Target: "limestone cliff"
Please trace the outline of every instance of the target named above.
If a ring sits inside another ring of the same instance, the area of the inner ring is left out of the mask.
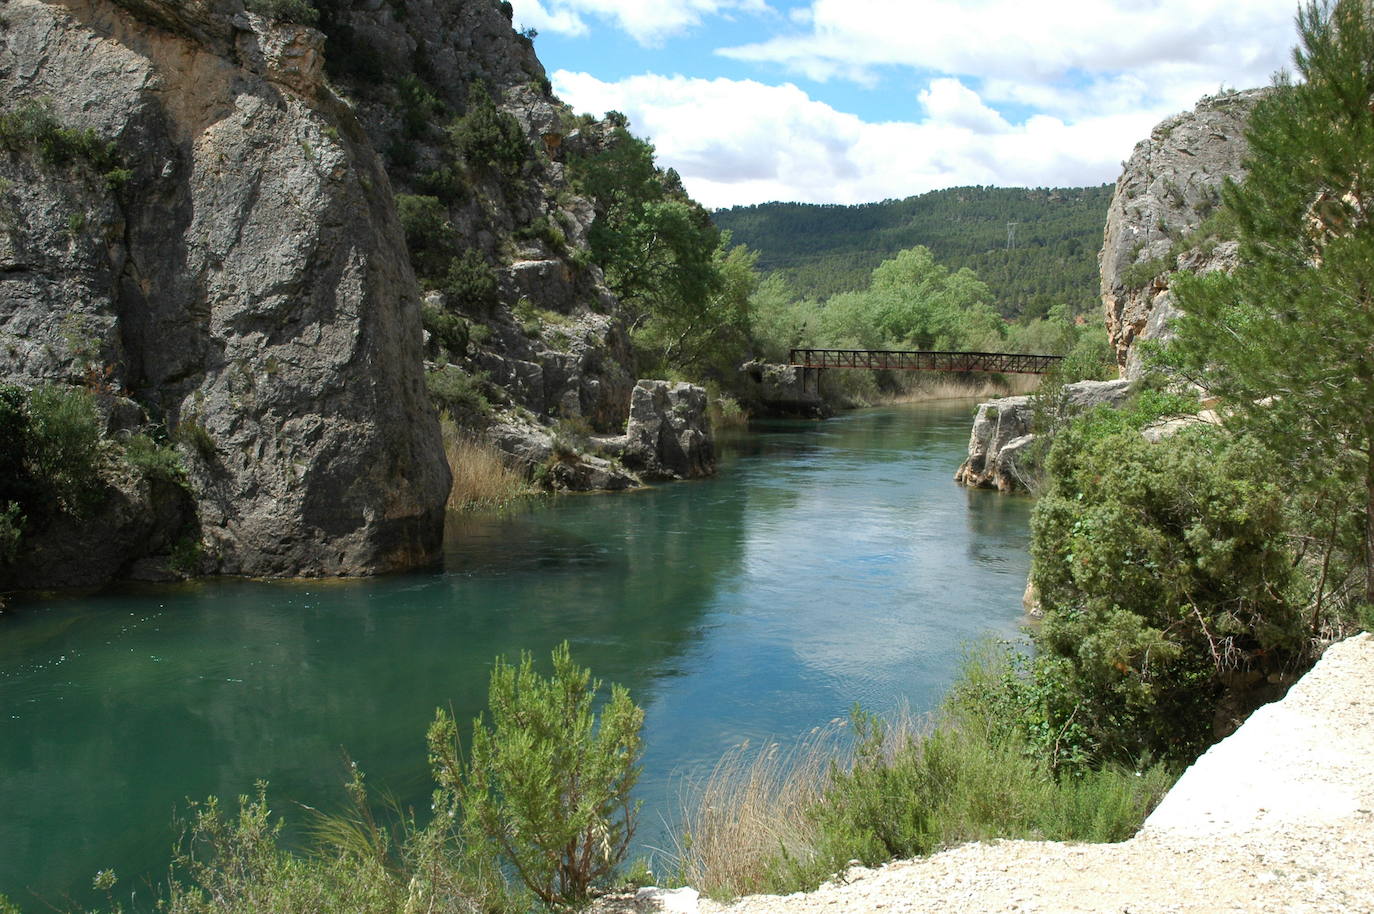
[[[494,273],[496,287],[480,304],[461,300],[436,268],[426,300],[432,313],[449,313],[469,330],[458,341],[431,338],[425,354],[432,369],[451,363],[484,382],[484,391],[504,423],[516,408],[533,413],[550,438],[557,419],[609,432],[623,429],[636,379],[628,335],[598,267],[591,263],[588,236],[597,214],[592,202],[577,193],[567,172],[567,158],[602,147],[611,126],[577,115],[554,96],[529,38],[512,29],[509,6],[490,0],[410,0],[359,4],[338,0],[317,0],[330,76],[352,102],[375,148],[382,150],[396,192],[433,202],[437,218],[412,242],[412,249],[446,245]],[[499,117],[511,117],[521,136],[506,138],[513,148],[503,168],[467,160],[454,149],[454,125],[480,115],[489,96]]]
[[[1226,268],[1235,261],[1235,243],[1194,234],[1220,203],[1220,190],[1227,178],[1240,179],[1247,148],[1245,129],[1251,111],[1267,90],[1258,89],[1206,97],[1192,110],[1166,119],[1138,144],[1124,166],[1109,208],[1100,261],[1101,291],[1108,333],[1123,377],[1136,379],[1142,370],[1135,344],[1140,340],[1169,339],[1169,321],[1177,312],[1170,299],[1169,275],[1179,268],[1199,272]]]
[[[85,383],[127,394],[153,423],[180,434],[210,571],[259,575],[371,573],[430,561],[439,546],[448,475],[422,373],[420,302],[385,170],[356,114],[323,77],[322,35],[311,29],[252,16],[236,0],[8,0],[0,33],[0,93],[5,110],[30,112],[36,128],[9,136],[0,163],[4,216],[0,240],[0,377],[15,383]],[[117,168],[49,155],[43,138],[58,130],[88,131],[110,145]]]

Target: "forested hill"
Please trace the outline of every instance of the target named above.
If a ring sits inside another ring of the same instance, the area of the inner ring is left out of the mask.
[[[850,206],[791,203],[770,203],[716,211],[712,216],[720,228],[733,232],[733,240],[760,252],[759,269],[783,272],[797,294],[815,299],[866,287],[871,269],[900,250],[923,244],[949,268],[971,267],[991,288],[1004,315],[1039,314],[1055,304],[1068,301],[1077,313],[1098,307],[1098,254],[1113,186],[1048,189],[964,187],[941,190],[900,200]],[[1014,242],[1009,249],[1009,223],[1014,223]]]

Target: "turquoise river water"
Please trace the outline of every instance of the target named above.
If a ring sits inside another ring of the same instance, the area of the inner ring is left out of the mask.
[[[684,783],[741,741],[790,740],[849,711],[854,702],[880,712],[907,701],[917,711],[933,708],[951,682],[966,642],[1018,633],[1027,560],[1029,500],[958,488],[951,479],[967,444],[972,404],[957,402],[862,411],[824,422],[764,424],[724,450],[718,477],[623,495],[563,497],[503,516],[454,518],[441,567],[427,572],[340,583],[268,583],[222,580],[171,587],[127,587],[87,597],[18,602],[0,617],[0,891],[27,911],[87,902],[93,873],[111,866],[121,876],[119,896],[145,908],[165,879],[176,812],[191,798],[239,796],[266,778],[275,811],[299,822],[302,805],[339,807],[345,750],[377,786],[420,808],[428,803],[423,731],[439,705],[468,720],[482,708],[492,658],[528,650],[541,659],[562,639],[598,677],[626,685],[646,712],[641,851],[667,845]]]

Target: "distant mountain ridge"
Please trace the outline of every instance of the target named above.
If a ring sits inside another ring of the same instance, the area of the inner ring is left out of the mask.
[[[1058,303],[1068,302],[1078,314],[1098,308],[1098,256],[1113,185],[1079,188],[1001,188],[974,186],[951,188],[897,200],[858,205],[769,203],[719,210],[712,214],[719,228],[733,232],[733,240],[760,252],[759,269],[784,273],[798,295],[819,298],[866,286],[871,269],[901,250],[922,244],[951,269],[970,267],[992,288],[1004,315],[1039,314]]]

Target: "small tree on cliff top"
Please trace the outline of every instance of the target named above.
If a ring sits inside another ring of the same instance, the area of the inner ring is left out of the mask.
[[[1333,472],[1362,483],[1359,509],[1364,527],[1365,600],[1374,604],[1374,110],[1374,15],[1367,0],[1327,0],[1307,4],[1297,15],[1301,44],[1293,55],[1301,83],[1279,74],[1273,94],[1254,111],[1248,134],[1250,149],[1245,183],[1226,185],[1222,199],[1238,220],[1241,262],[1232,273],[1179,278],[1174,291],[1186,315],[1168,360],[1222,398],[1226,407],[1257,429],[1293,467],[1315,479]]]

